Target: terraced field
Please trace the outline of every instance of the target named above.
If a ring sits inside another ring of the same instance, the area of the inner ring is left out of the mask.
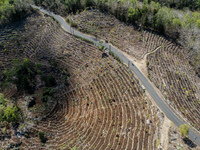
[[[158,109],[152,104],[132,72],[124,65],[120,63],[107,53],[107,50],[100,51],[93,43],[86,42],[67,33],[51,18],[40,13],[33,13],[23,25],[19,24],[19,30],[13,30],[12,26],[1,29],[3,35],[1,41],[4,45],[4,52],[0,52],[1,64],[1,71],[11,66],[10,62],[13,59],[27,57],[34,63],[41,63],[42,65],[51,67],[53,62],[58,64],[57,69],[48,71],[56,77],[57,86],[53,88],[56,91],[55,98],[48,102],[50,110],[46,115],[41,115],[37,117],[24,118],[24,122],[20,122],[20,126],[24,123],[26,131],[30,137],[28,138],[22,135],[20,139],[13,131],[8,139],[7,136],[1,143],[1,148],[7,148],[11,145],[21,140],[20,148],[25,149],[34,149],[38,148],[49,149],[69,149],[73,147],[77,147],[81,149],[155,149],[159,142],[159,129],[162,122],[162,116]],[[46,143],[42,145],[38,137],[38,131],[44,131],[47,139]],[[10,37],[14,36],[17,33],[16,43],[11,41]],[[11,98],[13,94],[11,89],[9,96]],[[32,114],[30,110],[27,114]],[[14,47],[15,51],[11,51]]]
[[[96,9],[88,9],[74,15],[67,16],[67,20],[73,25],[71,26],[77,26],[78,30],[82,32],[88,33],[93,35],[110,43],[117,47],[121,50],[137,58],[137,59],[141,59],[145,56],[144,55],[152,51],[153,51],[164,43],[170,43],[170,41],[168,41],[163,37],[149,30],[144,30],[135,26],[129,25],[126,24],[121,22],[112,15],[110,14],[103,13]]]
[[[200,82],[193,69],[189,64],[186,58],[187,54],[185,54],[184,50],[173,44],[167,46],[163,46],[156,51],[156,52],[151,54],[147,56],[147,61],[149,61],[148,71],[149,73],[149,77],[154,84],[161,90],[165,98],[166,102],[170,105],[185,118],[190,122],[190,124],[198,130],[200,130],[200,87]]]
[[[68,17],[69,21],[70,22],[75,24],[79,30],[91,34],[96,35],[102,39],[106,40],[116,46],[121,50],[133,56],[138,59],[142,59],[145,54],[150,53],[147,58],[149,77],[156,87],[162,91],[164,96],[167,103],[174,107],[176,111],[180,113],[185,118],[198,130],[200,130],[200,117],[199,113],[200,97],[199,93],[200,81],[196,75],[193,69],[190,65],[188,61],[187,56],[188,55],[184,49],[179,47],[168,39],[152,31],[148,30],[141,29],[137,29],[132,26],[128,26],[114,18],[112,15],[100,12],[99,10],[93,9],[89,9],[84,11]]]

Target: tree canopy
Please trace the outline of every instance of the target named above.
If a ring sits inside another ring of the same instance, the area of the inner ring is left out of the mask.
[[[2,93],[0,93],[0,122],[5,121],[10,122],[14,122],[18,120],[19,118],[19,111],[17,107],[15,106],[13,106],[7,105],[8,101],[6,98],[5,99]]]
[[[25,16],[26,14],[26,7],[27,9],[26,1],[28,0],[0,0],[0,25],[2,25],[2,24],[10,22],[10,21],[19,19]]]
[[[186,124],[182,124],[181,126],[180,124],[179,130],[181,134],[181,136],[185,137],[186,136],[189,134],[189,130],[190,126]]]

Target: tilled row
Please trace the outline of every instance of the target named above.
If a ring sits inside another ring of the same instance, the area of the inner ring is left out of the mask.
[[[164,94],[166,101],[172,106],[176,109],[176,111],[180,112],[182,116],[184,116],[191,124],[193,126],[198,130],[200,130],[200,105],[199,101],[200,95],[199,96],[200,90],[198,85],[199,81],[199,80],[195,75],[195,73],[189,63],[185,57],[183,50],[174,45],[170,45],[170,46],[163,47],[154,53],[149,55],[148,57],[149,65],[149,76],[150,78],[155,84]]]

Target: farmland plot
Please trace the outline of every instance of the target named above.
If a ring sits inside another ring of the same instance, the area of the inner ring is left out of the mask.
[[[57,87],[54,87],[55,93],[54,98],[48,101],[50,110],[45,114],[32,118],[24,118],[24,123],[29,134],[29,138],[23,136],[19,139],[12,133],[10,138],[5,138],[1,144],[1,148],[6,148],[11,144],[21,140],[21,147],[25,149],[45,148],[46,149],[69,149],[73,147],[77,147],[81,149],[155,149],[158,144],[160,134],[159,129],[162,122],[162,116],[159,110],[154,106],[146,95],[131,71],[124,65],[108,54],[102,56],[106,51],[101,51],[91,43],[75,37],[67,33],[50,17],[38,13],[36,16],[32,15],[29,21],[18,30],[16,31],[11,28],[12,32],[7,28],[3,31],[12,35],[16,32],[20,34],[18,38],[24,37],[21,43],[13,44],[12,40],[4,47],[7,53],[0,53],[2,64],[1,71],[11,66],[9,63],[12,59],[27,57],[34,63],[40,63],[44,66],[52,68],[47,71],[56,78]],[[38,137],[38,131],[43,131],[46,139],[45,144],[41,143]],[[8,62],[3,55],[12,56]],[[5,39],[10,37],[5,34],[3,41],[5,44]],[[26,27],[32,32],[22,31]],[[29,22],[36,22],[37,27]],[[12,52],[14,45],[16,51]],[[30,110],[28,113],[31,114]]]

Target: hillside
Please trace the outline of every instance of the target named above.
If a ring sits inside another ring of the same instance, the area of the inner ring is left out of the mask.
[[[49,149],[68,149],[74,147],[82,149],[155,149],[159,143],[159,138],[160,134],[159,129],[162,122],[162,114],[151,102],[147,96],[132,72],[124,65],[118,61],[117,57],[112,57],[109,52],[101,47],[98,48],[91,43],[75,37],[65,32],[53,18],[36,11],[23,20],[1,29],[2,33],[1,40],[3,44],[3,50],[0,54],[1,64],[1,84],[2,82],[1,90],[11,105],[16,105],[21,113],[19,119],[9,125],[5,122],[1,123],[2,140],[1,147],[10,149],[16,147],[26,149],[44,148]],[[28,85],[28,90],[18,82],[21,81],[20,74],[23,70],[28,80],[22,80],[23,85]],[[31,100],[35,98],[35,104],[29,105]],[[51,79],[55,78],[55,84]]]
[[[200,73],[200,51],[199,53],[200,46],[199,42],[200,38],[200,13],[198,12],[199,5],[199,1],[175,1],[146,1],[141,2],[136,0],[130,1],[131,0],[120,1],[114,0],[110,1],[88,0],[79,0],[69,1],[65,3],[63,1],[59,1],[49,0],[44,2],[42,1],[34,0],[36,5],[41,6],[65,17],[71,14],[77,14],[89,8],[96,8],[103,12],[110,14],[114,16],[119,20],[127,24],[146,29],[150,29],[162,35],[167,37],[175,42],[179,45],[183,47],[187,58],[190,64],[191,64],[199,77]],[[194,9],[198,11],[193,11],[186,9],[184,10],[174,9],[175,7],[170,8],[167,3],[175,3],[175,6],[182,6],[181,3],[188,3],[186,4],[196,8]],[[192,5],[193,2],[196,5]]]
[[[157,88],[161,90],[168,104],[173,105],[176,111],[181,113],[197,130],[200,130],[199,106],[200,90],[199,88],[200,80],[193,69],[189,63],[185,49],[168,39],[149,30],[143,29],[139,29],[139,31],[133,26],[128,26],[118,21],[115,17],[111,15],[105,14],[95,9],[93,10],[89,9],[74,15],[70,15],[67,19],[72,26],[76,25],[76,28],[87,33],[92,34],[111,43],[116,46],[121,50],[134,57],[138,59],[143,59],[145,54],[150,53],[147,57],[148,76]]]
[[[60,22],[60,17],[31,8],[28,4],[32,1],[2,0],[0,4],[0,126],[0,149],[112,149],[169,149],[174,148],[181,149],[199,149],[194,142],[200,142],[197,138],[200,130],[200,80],[199,76],[200,64],[199,54],[200,24],[200,13],[188,10],[199,10],[197,6],[192,6],[185,1],[184,6],[179,8],[180,1],[161,1],[157,2],[147,1],[140,2],[136,0],[117,1],[81,0],[58,1],[50,0],[45,1],[34,0],[35,4],[62,16],[63,20]],[[190,125],[190,131],[188,137],[179,132],[178,128],[182,122]],[[74,30],[71,35],[72,28],[83,33],[79,34]],[[63,24],[64,19],[70,26]],[[83,39],[86,37],[94,42]],[[189,4],[189,9],[183,8]],[[100,40],[99,44],[95,38]],[[198,3],[196,0],[191,3]],[[91,34],[93,37],[88,38]]]

